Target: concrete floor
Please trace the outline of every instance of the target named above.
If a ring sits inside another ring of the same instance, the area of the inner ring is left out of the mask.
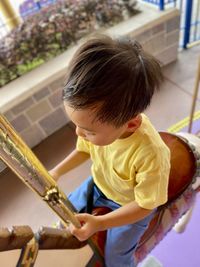
[[[163,69],[165,78],[165,81],[160,91],[154,95],[152,103],[145,113],[148,115],[152,122],[158,130],[165,130],[172,125],[189,115],[192,99],[198,57],[200,54],[200,46],[196,46],[186,51],[180,52],[178,60]],[[14,225],[30,225],[35,232],[38,230],[41,225],[49,225],[58,220],[57,216],[49,209],[47,205],[40,200],[37,195],[28,189],[11,171],[7,169],[0,176],[0,227],[10,227]],[[76,138],[73,129],[69,124],[44,141],[33,150],[48,170],[58,163],[63,158],[75,147]],[[83,267],[91,255],[91,251],[89,247],[82,248],[84,249],[73,251],[62,251],[40,252],[36,263],[36,267],[60,267],[64,266],[75,267]],[[90,173],[90,162],[88,161],[77,169],[63,176],[59,181],[59,185],[64,192],[68,193],[77,187]],[[14,252],[4,252],[0,253],[0,266],[5,267],[13,267],[20,252],[16,251]],[[196,110],[200,110],[200,94],[196,104]]]

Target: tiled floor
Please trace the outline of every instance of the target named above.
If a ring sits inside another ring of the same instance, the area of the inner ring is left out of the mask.
[[[195,78],[195,74],[197,67],[197,60],[200,53],[200,46],[196,46],[186,51],[180,52],[178,61],[164,68],[164,73],[166,80],[161,89],[154,97],[151,105],[146,112],[155,126],[159,130],[165,130],[169,127],[185,117],[189,114],[192,101],[192,96]],[[0,226],[24,225],[27,224],[31,226],[35,232],[42,225],[49,225],[58,219],[54,213],[32,192],[9,170],[7,170],[0,175]],[[68,125],[38,145],[34,150],[47,169],[50,169],[69,153],[75,145],[76,138],[73,129]],[[60,267],[64,266],[75,267],[79,267],[84,266],[91,253],[90,249],[87,247],[79,251],[51,252],[41,252],[37,261],[36,267]],[[75,170],[65,175],[60,179],[59,184],[63,191],[68,193],[76,187],[83,179],[89,175],[90,161]],[[17,256],[10,252],[11,253],[0,253],[0,266],[5,267],[15,266],[14,261]],[[200,97],[196,105],[196,109],[200,109]]]

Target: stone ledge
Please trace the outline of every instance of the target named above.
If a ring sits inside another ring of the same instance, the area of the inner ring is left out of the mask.
[[[56,80],[61,78],[65,75],[68,64],[74,53],[80,44],[85,39],[82,39],[79,44],[73,47],[69,48],[66,52],[47,62],[37,68],[17,79],[11,82],[7,85],[0,89],[0,112],[5,113],[19,103],[26,99],[31,95],[38,92],[49,84]],[[177,29],[177,23],[179,23],[179,11],[176,9],[171,9],[161,12],[149,7],[148,8],[144,5],[140,4],[139,7],[141,13],[137,15],[126,21],[122,22],[117,25],[112,27],[109,29],[102,31],[112,35],[128,35],[132,37],[140,36],[142,34],[147,34],[148,30],[150,32],[155,27],[155,31],[159,25],[168,21],[172,25],[173,29]]]

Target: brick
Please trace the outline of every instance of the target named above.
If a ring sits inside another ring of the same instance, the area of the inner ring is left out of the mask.
[[[152,31],[150,30],[148,30],[140,34],[135,36],[130,36],[132,35],[128,36],[134,39],[143,44],[144,43],[151,38],[152,34]]]
[[[152,35],[158,34],[158,33],[166,31],[165,30],[165,24],[163,23],[158,25],[157,25],[153,27],[152,26],[151,32],[152,30]]]
[[[51,112],[52,110],[52,109],[49,104],[46,100],[42,100],[44,101],[41,101],[35,105],[30,108],[26,113],[29,119],[33,122],[34,122],[44,117],[46,114]]]
[[[23,101],[17,105],[12,109],[12,112],[16,115],[17,115],[25,110],[31,106],[34,102],[32,98],[27,98],[27,99]]]
[[[162,51],[165,46],[165,36],[163,32],[160,32],[162,33],[156,35],[143,44],[143,46],[144,50],[145,50],[153,54],[154,54],[159,51]]]
[[[166,35],[165,37],[166,41],[164,42],[166,42],[166,46],[170,46],[176,43],[179,43],[179,37],[180,31],[178,30],[171,32]]]
[[[176,17],[175,17],[167,21],[166,22],[166,31],[167,33],[173,31],[177,29],[179,29],[180,25],[180,17],[178,16]]]
[[[64,79],[65,81],[64,77],[61,77],[61,78],[57,80],[50,84],[49,83],[49,87],[51,90],[53,92],[57,90],[61,90],[63,88],[64,84]]]
[[[20,115],[13,120],[12,119],[11,123],[15,129],[19,132],[20,132],[29,127],[30,125],[30,124],[28,120],[24,114],[22,114]]]
[[[49,100],[53,107],[56,108],[61,105],[63,101],[62,100],[62,90],[60,90],[62,89],[58,90],[52,94],[49,98]]]
[[[46,134],[49,135],[53,133],[54,132],[59,129],[66,124],[69,120],[66,115],[62,108],[60,108],[58,109],[43,119],[39,122],[40,125]]]
[[[172,46],[157,54],[156,53],[156,58],[164,65],[166,65],[176,60],[177,58],[178,44],[176,44]]]
[[[20,134],[23,139],[30,148],[34,147],[35,146],[41,142],[46,136],[44,135],[42,131],[37,124],[33,124],[32,126],[27,129],[21,132]]]
[[[12,112],[10,111],[6,111],[8,112],[4,113],[4,116],[10,121],[14,119],[14,116]]]
[[[142,45],[143,49],[148,52],[152,54],[153,54],[153,48],[151,40],[149,40],[143,44]]]
[[[46,88],[43,88],[39,91],[33,95],[33,96],[36,101],[40,101],[42,99],[46,97],[50,94],[50,92],[48,88],[49,87],[44,87]]]

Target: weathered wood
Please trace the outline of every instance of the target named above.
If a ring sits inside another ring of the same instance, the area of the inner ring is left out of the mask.
[[[8,250],[19,249],[23,248],[29,241],[33,238],[34,234],[32,230],[29,226],[12,226],[14,227],[10,230],[7,228],[0,228],[0,251],[4,251]]]
[[[8,229],[6,228],[0,228],[0,251],[1,251],[7,250],[8,244],[9,246],[10,238],[10,233]]]
[[[86,245],[86,242],[81,242],[73,236],[68,229],[60,229],[48,227],[42,227],[35,235],[32,230],[29,226],[15,226],[10,230],[7,228],[0,228],[0,251],[5,251],[17,249],[22,249],[26,247],[35,236],[38,243],[39,249],[48,249],[77,249],[82,247]]]
[[[47,227],[42,227],[38,233],[39,247],[41,249],[77,249],[82,247],[86,245],[86,242],[81,242],[70,233],[69,229],[59,229]]]

